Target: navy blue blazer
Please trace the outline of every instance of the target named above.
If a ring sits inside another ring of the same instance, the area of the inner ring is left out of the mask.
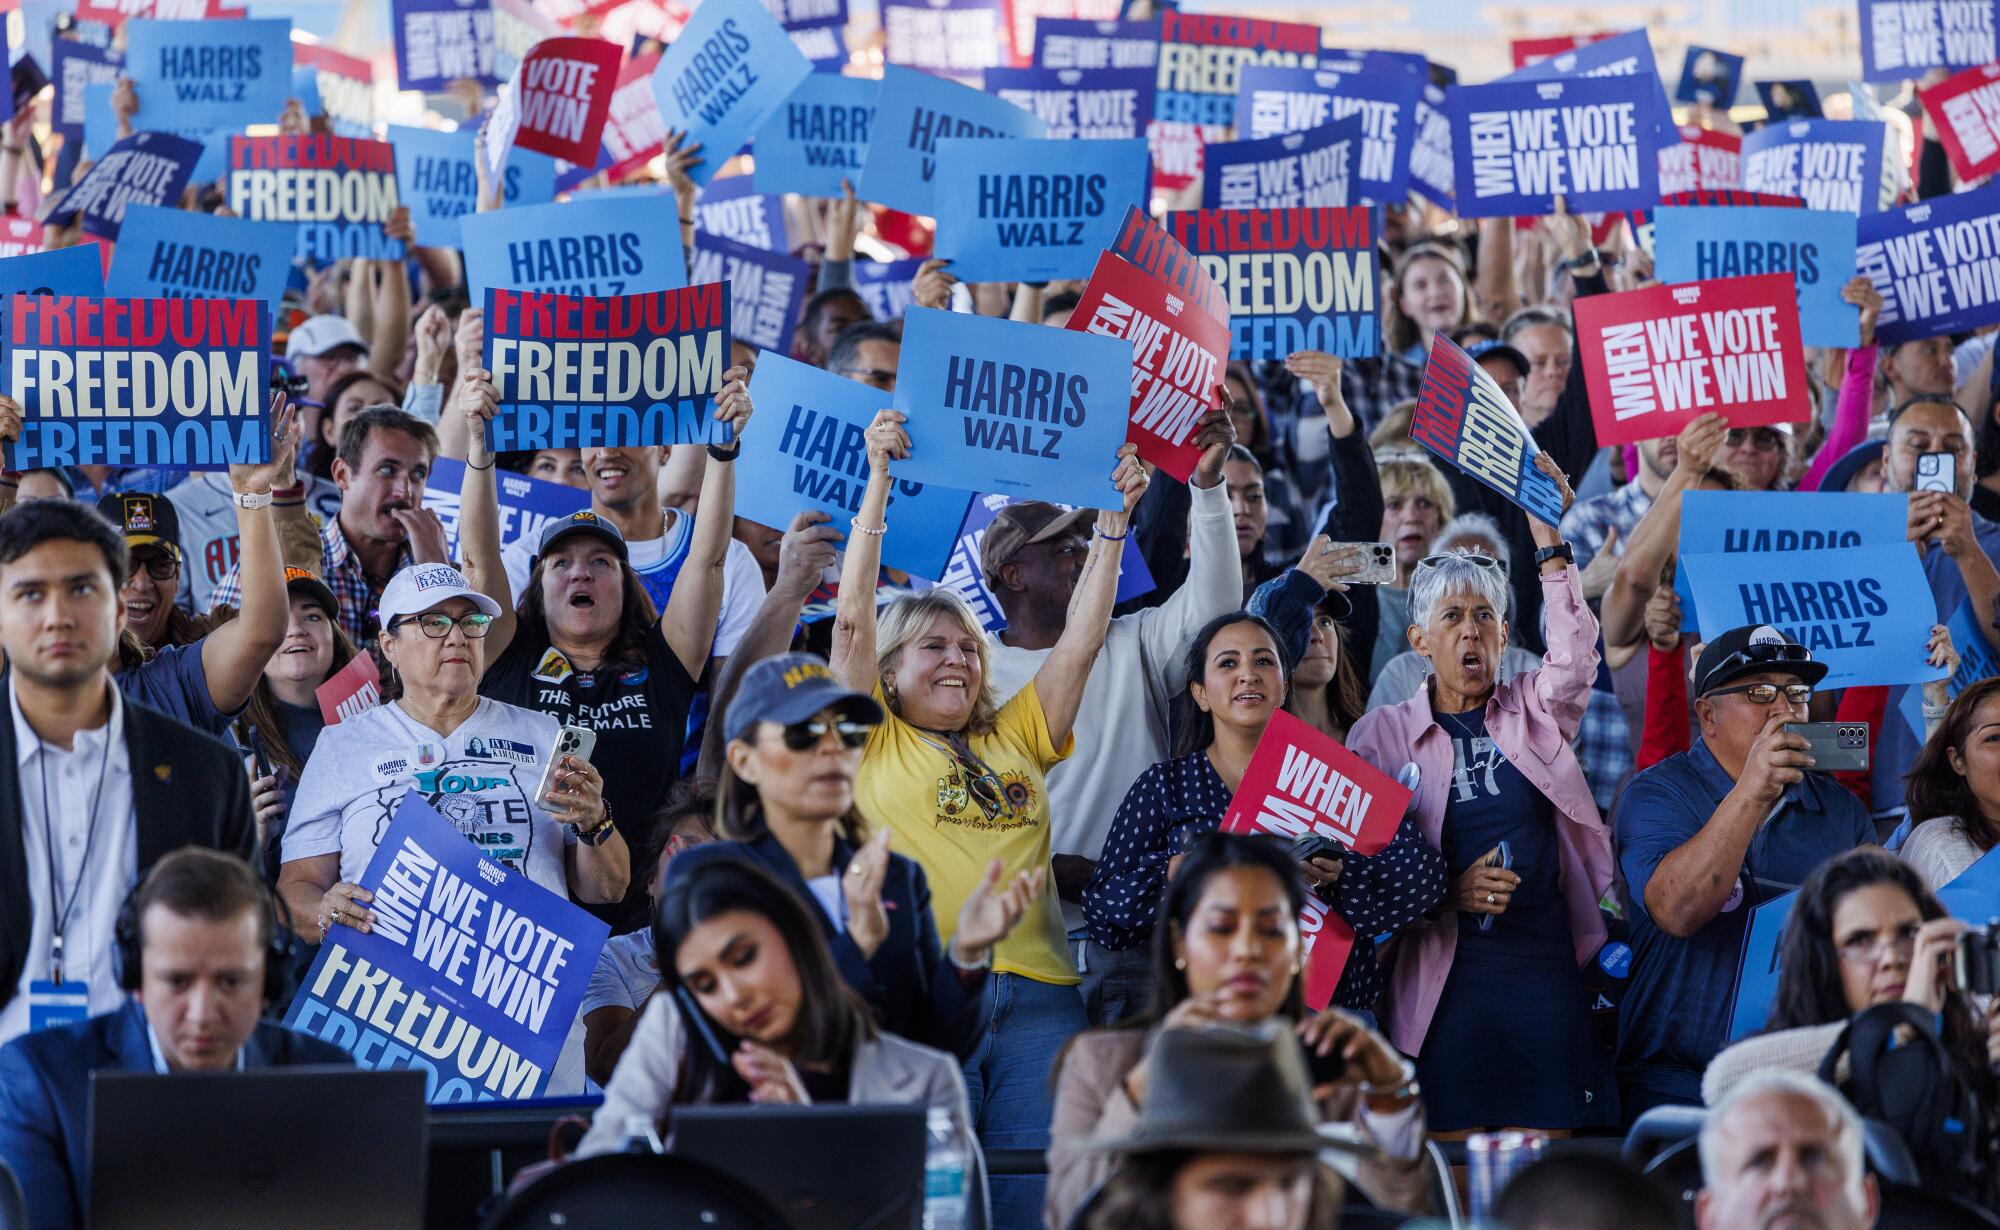
[[[25,1195],[30,1230],[72,1230],[87,1224],[88,1091],[91,1071],[153,1071],[153,1057],[142,1010],[135,1000],[116,1010],[70,1026],[25,1034],[0,1049],[0,1157],[14,1173]],[[338,1047],[263,1020],[245,1045],[243,1058],[246,1069],[308,1064],[352,1066],[352,1058]]]
[[[810,908],[829,944],[842,980],[868,1002],[879,1025],[888,1032],[965,1058],[981,1037],[991,978],[981,977],[967,987],[947,954],[936,927],[927,879],[919,863],[891,852],[882,890],[889,932],[871,957],[864,958],[855,942],[827,914],[781,843],[767,832],[750,842],[717,841],[699,845],[676,856],[668,865],[668,877],[719,858],[742,858],[773,874]],[[843,876],[856,849],[836,834],[832,862],[833,874]]]

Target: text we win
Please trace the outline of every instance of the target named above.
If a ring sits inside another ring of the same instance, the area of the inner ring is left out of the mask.
[[[1372,803],[1372,793],[1304,749],[1287,746],[1275,785],[1259,803],[1255,823],[1258,831],[1293,839],[1312,831],[1352,848]]]
[[[1640,182],[1634,104],[1624,102],[1475,112],[1468,117],[1476,197],[1613,191],[1636,188]]]

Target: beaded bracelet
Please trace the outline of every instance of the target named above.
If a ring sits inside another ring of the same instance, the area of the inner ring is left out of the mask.
[[[875,537],[883,537],[886,533],[886,522],[880,527],[869,527],[861,525],[858,518],[851,519],[851,526],[856,532]]]

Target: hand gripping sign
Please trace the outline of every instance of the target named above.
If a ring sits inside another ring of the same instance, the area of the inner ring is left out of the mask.
[[[1288,844],[1309,833],[1327,837],[1344,849],[1363,856],[1379,853],[1393,838],[1411,801],[1412,792],[1333,740],[1292,715],[1281,711],[1274,713],[1250,761],[1220,826],[1223,832],[1271,836]],[[1308,894],[1299,922],[1305,952],[1303,990],[1307,1008],[1317,1012],[1330,1004],[1355,936],[1351,928],[1313,894]]]

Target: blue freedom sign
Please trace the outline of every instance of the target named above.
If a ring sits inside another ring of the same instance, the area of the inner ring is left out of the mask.
[[[413,789],[403,797],[362,877],[376,921],[366,934],[338,923],[330,930],[284,1021],[287,1027],[342,1047],[363,1069],[424,1071],[427,1100],[434,1104],[529,1099],[543,1092],[579,1011],[609,926],[519,872],[486,856]]]
[[[65,248],[49,250],[0,259],[0,302],[9,301],[15,295],[50,295],[95,298],[104,296],[103,270],[99,245],[86,243]]]
[[[918,215],[934,216],[935,142],[947,137],[997,137],[1040,138],[1048,135],[1044,122],[1003,100],[917,70],[890,65],[884,68],[861,179],[856,186],[860,198]]]
[[[1033,65],[1044,70],[1095,70],[1156,69],[1161,33],[1159,20],[1102,21],[1037,17],[1034,26]]]
[[[170,205],[178,202],[204,149],[199,143],[165,133],[146,131],[120,140],[102,155],[62,201],[62,212],[80,215],[83,231],[112,240],[118,240],[127,211],[135,204]]]
[[[698,234],[691,267],[691,283],[726,282],[730,287],[731,336],[762,350],[787,351],[803,308],[811,267],[804,261],[787,254],[750,246],[718,236]]]
[[[1203,207],[1209,209],[1341,207],[1357,203],[1361,187],[1358,177],[1365,137],[1363,117],[1355,115],[1308,130],[1257,140],[1209,143],[1203,153]]]
[[[1092,507],[1121,507],[1122,499],[1111,480],[1117,451],[1126,439],[1132,384],[1132,348],[1129,341],[1023,323],[914,307],[905,315],[905,333],[894,407],[907,415],[912,457],[897,464],[898,477],[947,486],[972,474],[1000,494]]]
[[[1767,624],[1785,632],[1831,669],[1819,687],[1830,689],[1861,685],[1913,683],[1941,677],[1940,669],[1929,666],[1923,649],[1936,618],[1935,602],[1915,551],[1907,543],[1805,552],[1687,553],[1680,557],[1699,606],[1701,632],[1707,640],[1732,627]]]
[[[1742,151],[1742,187],[1748,191],[1801,198],[1808,209],[1845,211],[1862,216],[1880,211],[1885,203],[1881,195],[1886,124],[1868,120],[1805,119],[1766,125],[1744,136]]]
[[[869,142],[879,82],[832,73],[814,72],[803,81],[755,134],[755,182],[761,193],[794,192],[810,196],[835,197],[841,193],[841,180],[858,181]]]
[[[468,288],[475,302],[482,302],[488,289],[545,291],[578,297],[609,297],[675,289],[686,285],[686,265],[678,226],[658,224],[658,212],[635,208],[628,200],[592,193],[563,204],[520,207],[464,216],[460,220]]]
[[[137,205],[130,208],[106,280],[106,293],[115,298],[255,299],[270,308],[275,318],[292,271],[292,259],[298,241],[295,224],[255,221],[157,206]]]
[[[1143,138],[1152,116],[1157,74],[1151,67],[1120,69],[991,68],[984,72],[984,90],[1044,120],[1050,139],[1109,140]]]
[[[812,72],[812,65],[761,0],[704,0],[661,58],[651,81],[661,120],[668,130],[686,132],[688,142],[702,146],[702,160],[687,170],[699,185],[707,183]]]
[[[1456,344],[1441,336],[1435,342],[1425,370],[1409,432],[1412,439],[1443,460],[1548,525],[1558,525],[1564,511],[1560,492],[1554,481],[1533,464],[1540,447],[1499,385]]]
[[[1409,194],[1411,157],[1417,132],[1416,116],[1426,82],[1421,77],[1400,69],[1350,72],[1327,68],[1323,56],[1320,68],[1303,68],[1246,64],[1240,73],[1236,113],[1238,133],[1252,140],[1308,130],[1356,115],[1362,117],[1364,136],[1354,174],[1359,199],[1380,204],[1402,204]]]
[[[1658,142],[1651,111],[1657,80],[1633,75],[1533,81],[1508,81],[1456,88],[1450,92],[1451,142],[1456,168],[1456,204],[1462,217],[1551,215],[1555,195],[1564,195],[1568,209],[1576,213],[1653,208],[1658,202]]]
[[[1125,140],[989,139],[948,139],[937,142],[936,256],[950,260],[953,275],[967,282],[1088,278],[1101,251],[1113,243],[1127,209],[1146,202],[1151,163],[1145,138]]]
[[[246,299],[109,299],[15,294],[0,311],[0,367],[8,393],[23,409],[21,437],[6,448],[7,468],[17,470],[96,464],[212,470],[269,460],[271,442],[267,390],[270,312],[266,305]]]
[[[2000,187],[1988,186],[1970,192],[1944,195],[1901,208],[1863,216],[1858,223],[1857,268],[1872,281],[1884,302],[1876,332],[1883,345],[1971,330],[2000,320],[2000,244],[1994,241],[1994,227],[2000,219]]]
[[[133,20],[126,22],[126,74],[135,82],[150,120],[167,128],[237,129],[251,124],[276,123],[291,89],[292,56],[290,18],[225,20]]]
[[[1211,272],[1220,291],[1215,313],[1232,331],[1229,354],[1240,360],[1277,359],[1301,350],[1319,350],[1346,358],[1372,357],[1380,352],[1381,322],[1376,299],[1380,281],[1376,248],[1377,231],[1374,207],[1174,211],[1164,219],[1171,240]],[[1160,257],[1175,249],[1158,244]],[[1144,235],[1142,227],[1134,226],[1128,234]]]
[[[1838,492],[1720,492],[1688,491],[1684,497],[1678,553],[1813,552],[1870,545],[1907,543],[1907,496]],[[1683,612],[1683,628],[1691,632],[1700,626],[1695,598],[1684,573],[1677,570],[1675,584]]]
[[[496,472],[496,490],[499,514],[500,543],[503,548],[521,539],[537,540],[544,526],[551,520],[561,519],[589,507],[591,500],[588,490],[540,480],[501,469]],[[466,468],[463,462],[442,457],[436,458],[427,478],[422,503],[437,513],[445,531],[448,558],[459,558],[461,495]]]
[[[1854,347],[1859,341],[1859,308],[1840,299],[1843,288],[1855,268],[1856,217],[1844,212],[1733,206],[1661,206],[1654,213],[1654,248],[1656,275],[1661,282],[1676,283],[1768,273],[1791,273],[1795,276],[1802,341],[1812,347]]]
[[[501,405],[487,429],[495,452],[593,446],[626,447],[688,443],[729,444],[731,430],[712,415],[730,355],[728,283],[711,283],[683,289],[613,297],[577,297],[499,289],[486,291],[484,360]]]
[[[858,513],[869,475],[864,432],[887,398],[874,388],[767,351],[759,359],[749,388],[754,402],[775,422],[761,423],[745,440],[737,472],[736,515],[782,530],[801,509],[815,509],[828,513],[838,528]],[[883,564],[925,578],[941,578],[973,494],[968,491],[924,484],[898,475],[893,479],[889,507],[897,529],[882,542]]]
[[[395,150],[395,165],[399,199],[410,211],[413,230],[421,246],[458,249],[462,243],[460,221],[477,210],[477,173],[473,158],[477,134],[470,128],[452,132],[391,125],[386,136]],[[555,195],[555,161],[538,152],[512,146],[502,176],[502,208],[550,203]]]

